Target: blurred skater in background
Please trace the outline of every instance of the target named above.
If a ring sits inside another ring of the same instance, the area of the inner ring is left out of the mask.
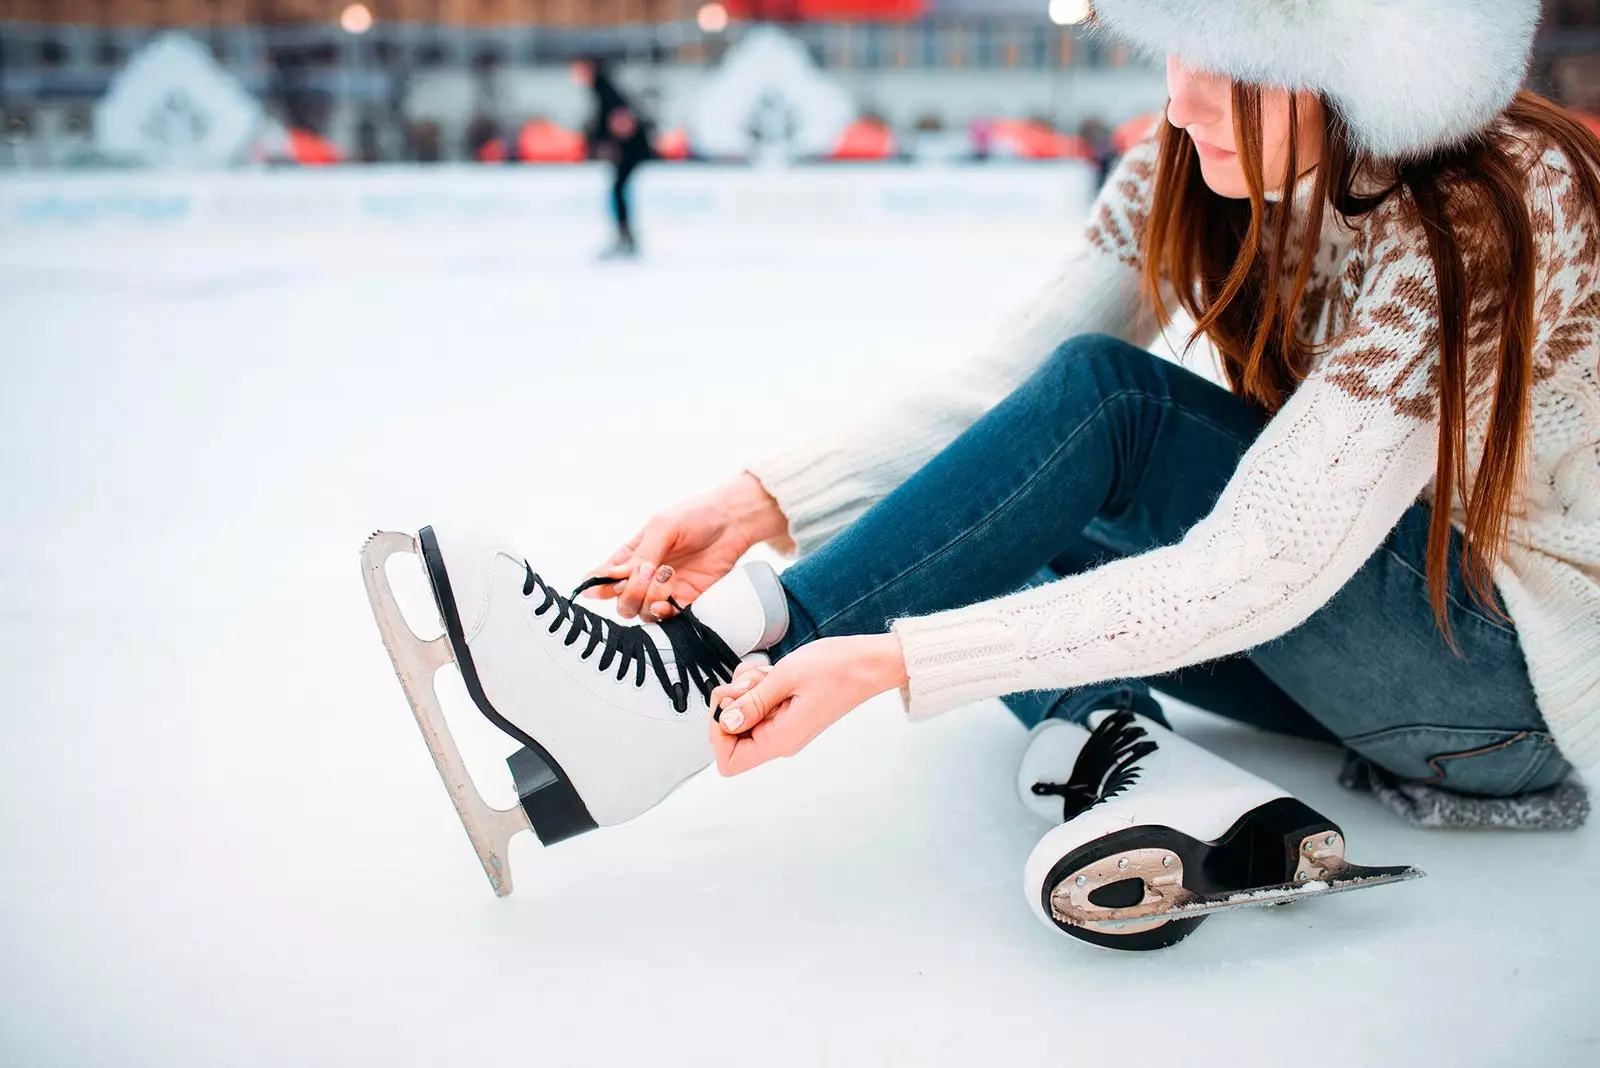
[[[591,158],[608,160],[612,165],[611,208],[616,231],[613,243],[602,254],[602,259],[631,258],[639,253],[631,222],[628,183],[637,168],[653,156],[649,124],[613,82],[607,59],[596,56],[577,61],[573,66],[573,80],[592,88],[596,109],[586,129]]]

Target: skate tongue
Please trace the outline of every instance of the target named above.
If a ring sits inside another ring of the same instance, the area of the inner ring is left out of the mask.
[[[654,646],[654,651],[659,657],[660,680],[667,689],[678,711],[682,712],[691,692],[698,691],[703,697],[720,682],[727,681],[739,664],[742,655],[736,652],[689,607],[680,616],[658,624],[642,624],[639,629]]]
[[[787,631],[789,620],[786,595],[773,568],[763,561],[751,561],[739,567],[710,587],[691,606],[697,619],[717,634],[741,658],[752,652],[769,648],[782,638]],[[664,636],[652,634],[660,646],[666,641]]]
[[[655,645],[661,657],[662,663],[670,671],[677,666],[675,652],[668,637],[660,625],[655,623],[645,623],[640,626]]]

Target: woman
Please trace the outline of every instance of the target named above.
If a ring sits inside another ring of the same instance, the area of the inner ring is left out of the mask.
[[[1197,33],[1187,0],[1099,0],[1101,22],[1168,61],[1167,123],[1123,160],[1092,209],[1086,245],[1029,310],[981,356],[834,436],[755,464],[727,485],[658,515],[577,591],[616,600],[621,626],[556,593],[519,555],[480,535],[426,531],[422,540],[456,650],[482,709],[540,754],[541,776],[523,804],[543,839],[636,816],[704,764],[703,712],[719,769],[732,775],[792,753],[867,698],[897,688],[915,720],[998,695],[1034,730],[1018,778],[1024,803],[1061,823],[1042,838],[1025,875],[1030,902],[1044,921],[1091,941],[1140,948],[1171,943],[1196,923],[1151,912],[1195,896],[1340,875],[1344,843],[1332,824],[1278,790],[1187,745],[1164,728],[1148,682],[1212,710],[1270,729],[1342,743],[1398,779],[1491,798],[1543,790],[1600,755],[1600,142],[1540,97],[1517,92],[1539,6],[1532,0],[1406,0],[1331,5],[1217,0]],[[1220,350],[1230,389],[1216,386],[1145,351],[1175,303]],[[801,555],[782,575],[738,559],[762,540]]]
[[[635,170],[651,157],[649,132],[641,117],[612,80],[608,63],[603,58],[593,57],[575,62],[572,69],[574,80],[592,90],[596,111],[586,128],[591,157],[609,161],[612,166],[611,207],[616,233],[612,246],[603,253],[604,258],[631,257],[637,255],[637,244],[631,225],[628,184]]]

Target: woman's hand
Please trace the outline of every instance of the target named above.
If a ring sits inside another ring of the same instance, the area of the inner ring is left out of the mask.
[[[692,498],[653,516],[641,531],[590,574],[627,581],[589,589],[585,595],[597,599],[617,599],[618,614],[625,619],[639,616],[647,622],[667,618],[676,612],[667,602],[668,595],[687,605],[728,572],[754,543],[786,537],[787,521],[775,501],[755,477],[746,473],[713,491]]]
[[[709,697],[712,709],[720,709],[709,725],[719,772],[730,777],[778,757],[792,756],[848,712],[874,696],[905,684],[906,672],[899,638],[893,634],[822,638],[793,651],[775,665],[743,664],[730,682],[715,689]]]

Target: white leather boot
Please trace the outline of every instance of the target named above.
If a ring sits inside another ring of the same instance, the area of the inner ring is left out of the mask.
[[[1181,940],[1212,912],[1412,878],[1422,873],[1410,868],[1367,868],[1344,861],[1344,837],[1338,826],[1280,788],[1209,753],[1156,722],[1128,711],[1100,711],[1090,715],[1090,729],[1056,718],[1035,726],[1018,772],[1018,792],[1026,807],[1059,824],[1043,836],[1026,863],[1023,888],[1034,913],[1050,927],[1102,947],[1155,950]]]
[[[645,812],[713,759],[706,722],[710,689],[729,679],[743,656],[776,643],[788,626],[786,601],[774,571],[764,563],[747,563],[710,588],[687,611],[663,623],[626,625],[594,612],[553,589],[521,556],[485,530],[427,528],[418,534],[435,598],[471,696],[485,716],[529,749],[518,772],[519,792],[535,831],[546,844],[590,827],[618,824]],[[522,789],[535,757],[552,778],[531,796]]]
[[[379,628],[435,762],[496,893],[511,892],[507,845],[518,831],[531,829],[546,846],[596,827],[622,823],[651,808],[711,761],[707,702],[712,688],[728,680],[741,659],[774,645],[788,628],[787,600],[774,570],[763,562],[746,563],[718,582],[677,616],[662,623],[627,625],[594,612],[555,590],[504,540],[481,529],[424,527],[417,536],[380,532],[363,549],[363,571]],[[456,748],[432,685],[434,671],[454,660],[479,711],[523,747],[507,760],[517,785],[520,807],[496,811],[479,794]],[[402,551],[422,557],[445,634],[425,642],[407,626],[384,571],[386,558]]]

